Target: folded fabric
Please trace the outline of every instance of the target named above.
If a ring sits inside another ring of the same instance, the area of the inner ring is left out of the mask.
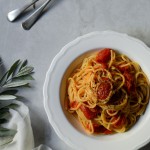
[[[4,124],[4,127],[7,128],[16,130],[17,132],[12,142],[10,142],[12,138],[13,137],[1,138],[0,137],[0,142],[5,142],[9,143],[1,147],[0,148],[2,150],[36,150],[52,150],[46,146],[42,145],[36,148],[34,148],[34,141],[33,134],[31,126],[29,111],[28,107],[24,104],[23,103],[18,101],[14,101],[14,103],[18,104],[20,106],[15,109],[10,109],[11,117],[11,118],[8,123]]]
[[[35,150],[52,150],[52,149],[44,145],[40,145],[39,147],[32,149]]]

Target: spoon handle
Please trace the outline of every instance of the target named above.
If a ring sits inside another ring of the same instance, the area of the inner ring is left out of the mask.
[[[20,8],[14,10],[8,13],[7,17],[10,22],[12,22],[16,19],[28,8],[32,5],[33,5],[39,0],[33,0],[33,1],[28,4],[27,4],[24,6]]]
[[[22,23],[22,27],[26,30],[29,30],[32,26],[38,19],[42,13],[44,9],[50,2],[51,5],[54,0],[47,0],[44,4],[35,11],[32,15],[27,18],[27,20],[26,20]]]

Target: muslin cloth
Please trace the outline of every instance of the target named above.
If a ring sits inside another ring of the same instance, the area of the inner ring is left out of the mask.
[[[31,125],[29,111],[28,107],[26,105],[19,101],[13,101],[20,106],[15,109],[10,109],[11,117],[8,123],[4,124],[5,129],[6,128],[15,129],[17,132],[12,142],[8,142],[13,138],[12,137],[2,138],[0,138],[0,142],[7,142],[9,143],[1,147],[0,146],[0,150],[53,150],[48,147],[44,145],[40,145],[39,147],[35,148],[34,147],[34,139]]]

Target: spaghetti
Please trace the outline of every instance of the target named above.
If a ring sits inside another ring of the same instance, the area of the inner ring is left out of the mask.
[[[109,134],[117,132],[124,132],[131,128],[135,124],[139,117],[139,116],[143,114],[145,110],[149,100],[149,82],[145,74],[137,63],[131,60],[126,56],[121,54],[116,51],[111,49],[106,48],[97,52],[88,57],[84,59],[80,67],[76,69],[68,80],[68,90],[67,92],[68,96],[67,100],[68,104],[68,112],[72,113],[78,117],[78,119],[86,131],[90,134],[96,133]]]

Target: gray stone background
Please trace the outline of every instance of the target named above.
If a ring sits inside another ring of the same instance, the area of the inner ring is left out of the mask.
[[[31,0],[0,0],[0,55],[6,68],[8,68],[15,60],[20,59],[28,59],[29,63],[35,67],[35,72],[34,76],[35,80],[32,84],[32,89],[22,90],[19,94],[24,96],[27,100],[24,100],[25,104],[29,107],[30,111],[31,119],[35,140],[35,145],[37,146],[40,144],[45,144],[49,146],[54,150],[70,150],[71,148],[61,141],[55,133],[48,121],[43,105],[43,99],[42,90],[45,77],[47,71],[51,62],[54,57],[60,50],[63,46],[74,39],[79,36],[93,31],[112,30],[125,33],[140,39],[150,46],[150,0],[56,0],[55,4],[51,8],[48,7],[46,13],[43,14],[38,22],[28,31],[23,30],[21,26],[21,22],[25,20],[26,17],[30,15],[33,9],[31,8],[26,12],[24,17],[19,18],[18,20],[13,23],[8,22],[6,16],[8,12],[12,10],[21,6],[30,1]],[[140,149],[143,150],[150,150],[150,144]],[[37,7],[45,1],[41,0],[37,3]],[[150,129],[146,130],[150,131]]]

